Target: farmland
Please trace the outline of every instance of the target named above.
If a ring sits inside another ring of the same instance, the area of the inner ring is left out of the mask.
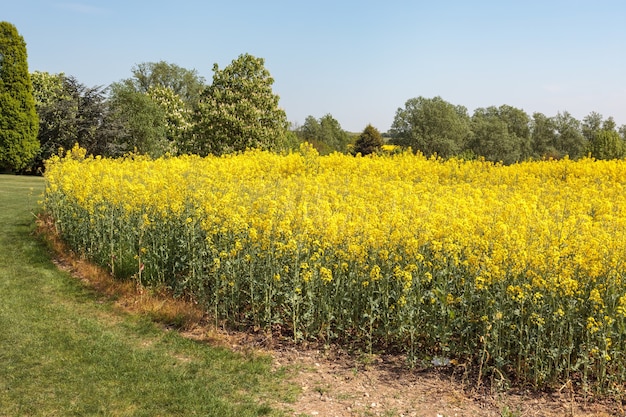
[[[281,155],[258,150],[220,157],[183,156],[153,160],[139,156],[116,159],[86,157],[79,147],[47,163],[45,205],[59,232],[75,251],[107,268],[119,278],[168,289],[200,303],[217,323],[277,331],[297,342],[304,340],[357,344],[367,351],[402,351],[411,365],[440,361],[465,364],[477,372],[539,388],[553,387],[571,380],[585,393],[621,393],[626,377],[624,327],[626,296],[622,283],[626,250],[626,203],[623,191],[626,178],[623,161],[569,160],[526,162],[507,166],[483,161],[441,160],[408,153],[364,158],[335,154],[322,157],[305,144],[298,152]]]

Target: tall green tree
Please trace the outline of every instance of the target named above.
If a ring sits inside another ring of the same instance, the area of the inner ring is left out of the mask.
[[[509,133],[517,142],[519,150],[519,160],[524,160],[530,157],[532,153],[531,144],[531,120],[529,116],[524,110],[508,105],[501,105],[498,109],[499,117],[505,122]]]
[[[603,117],[602,115],[594,111],[585,117],[583,119],[581,127],[582,134],[587,141],[587,143],[593,141],[595,135],[602,129]]]
[[[469,116],[465,107],[451,104],[440,97],[427,98],[421,97],[409,99],[405,104],[405,109],[399,108],[396,113],[390,132],[391,136],[391,143],[402,146],[410,147],[415,151],[419,151],[428,156],[435,154],[444,157],[448,157],[459,154],[464,150],[471,133]]]
[[[273,79],[264,65],[264,60],[248,54],[242,54],[221,71],[216,63],[213,68],[213,82],[204,92],[196,115],[195,132],[192,145],[188,151],[201,154],[221,154],[255,148],[275,150],[285,148],[288,124],[285,112],[279,106],[279,96],[272,92]]]
[[[544,113],[535,112],[532,117],[531,126],[531,142],[532,156],[535,158],[554,157],[558,157],[558,153],[554,146],[556,141],[556,128],[553,119],[543,114]]]
[[[622,139],[626,141],[626,125],[621,125],[618,130],[619,133]]]
[[[486,108],[477,108],[472,115],[472,137],[469,143],[470,150],[476,155],[484,157],[487,161],[500,162],[510,164],[528,158],[531,152],[530,137],[530,119],[524,111],[507,105],[497,107],[493,106]]]
[[[602,115],[596,112],[592,112],[584,118],[582,124],[582,134],[585,139],[584,148],[585,152],[597,159],[611,159],[622,158],[626,156],[626,144],[620,133],[614,120],[611,116],[604,120]]]
[[[348,132],[344,131],[339,123],[331,114],[327,114],[318,120],[312,116],[308,116],[303,124],[296,132],[301,141],[306,141],[312,144],[320,154],[328,154],[334,152],[346,152],[350,139]]]
[[[382,136],[378,130],[369,123],[359,136],[355,142],[353,152],[355,155],[360,154],[364,156],[380,151],[384,142]]]
[[[320,121],[313,116],[309,114],[306,118],[302,126],[297,127],[297,131],[298,137],[302,140],[310,143],[315,146],[314,142],[318,140],[322,135]]]
[[[64,73],[56,74],[36,71],[31,74],[35,100],[35,105],[39,121],[38,139],[40,144],[40,151],[34,163],[36,168],[43,168],[43,161],[58,153],[62,149],[71,149],[74,144],[78,142],[76,119],[78,111],[78,104],[68,88],[68,84]]]
[[[142,63],[132,68],[133,76],[110,85],[111,104],[119,120],[126,125],[126,129],[129,133],[122,141],[124,147],[136,148],[138,152],[145,153],[155,156],[168,152],[175,154],[181,149],[186,150],[191,133],[193,111],[198,105],[202,91],[206,88],[205,79],[197,74],[196,70],[189,70],[164,61]],[[137,113],[139,109],[144,109],[142,114]]]
[[[617,131],[609,129],[602,129],[595,134],[593,140],[589,142],[587,149],[591,157],[598,159],[618,159],[623,158],[626,154],[626,144]]]
[[[617,126],[615,121],[613,117],[611,116],[610,116],[602,122],[602,130],[609,131],[617,131]]]
[[[0,169],[5,169],[18,171],[27,168],[39,151],[38,130],[38,121],[33,93],[33,88],[28,69],[26,43],[13,24],[6,22],[0,22]]]
[[[556,131],[556,134],[554,147],[559,154],[559,158],[567,155],[570,159],[577,159],[584,156],[585,148],[585,138],[582,132],[580,121],[573,117],[569,112],[565,111],[566,112],[560,112],[552,119],[554,123]]]
[[[181,97],[168,87],[155,86],[150,88],[147,92],[148,97],[159,106],[164,115],[165,131],[168,143],[167,142],[168,151],[173,154],[186,147],[186,143],[191,133],[193,125],[193,113],[192,108],[185,103]]]
[[[158,157],[170,151],[172,145],[167,136],[167,116],[162,106],[146,93],[137,91],[129,81],[125,81],[110,85],[110,96],[108,102],[114,119],[124,127],[123,132],[115,140],[118,153],[136,152],[154,157]]]

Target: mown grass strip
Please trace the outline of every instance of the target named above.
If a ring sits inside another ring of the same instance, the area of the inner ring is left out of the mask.
[[[165,332],[144,317],[121,313],[66,273],[59,271],[52,262],[45,244],[34,235],[34,212],[44,185],[42,179],[0,175],[0,312],[0,416],[85,416],[92,415],[115,416],[252,416],[281,414],[267,405],[289,395],[279,375],[272,372],[269,358],[256,355],[243,355],[186,339],[174,332]]]

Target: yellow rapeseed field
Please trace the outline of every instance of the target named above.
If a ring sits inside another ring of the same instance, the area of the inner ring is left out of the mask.
[[[589,392],[622,392],[626,378],[626,290],[622,282],[626,257],[626,161],[569,160],[528,162],[507,166],[482,161],[440,160],[407,153],[359,158],[340,154],[320,156],[306,143],[299,152],[284,155],[255,151],[221,157],[184,156],[152,160],[137,156],[114,160],[88,157],[78,148],[47,162],[45,208],[72,249],[111,269],[116,276],[136,279],[143,284],[164,285],[203,304],[217,321],[280,330],[297,341],[307,339],[361,343],[368,349],[404,350],[415,365],[437,358],[453,360],[503,379],[509,379],[540,388],[572,380]]]

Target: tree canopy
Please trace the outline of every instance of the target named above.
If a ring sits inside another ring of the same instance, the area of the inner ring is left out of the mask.
[[[196,113],[194,137],[189,151],[205,155],[210,153],[219,154],[242,151],[248,148],[273,149],[280,149],[285,146],[288,124],[285,112],[279,106],[279,96],[273,93],[272,86],[274,81],[269,72],[264,66],[264,60],[248,54],[242,54],[222,70],[215,64],[212,84],[205,89]]]
[[[319,119],[315,119],[313,116],[308,116],[305,120],[304,124],[297,129],[296,134],[301,141],[306,141],[312,144],[320,154],[328,154],[334,152],[346,152],[350,141],[350,135],[342,129],[340,124],[331,114],[327,114]]]
[[[31,74],[33,84],[36,108],[39,118],[39,132],[38,139],[41,146],[41,150],[36,159],[33,166],[37,168],[43,168],[43,161],[58,153],[60,149],[70,150],[77,143],[91,154],[110,156],[117,156],[127,152],[127,148],[122,149],[120,143],[126,131],[120,121],[114,118],[110,110],[104,87],[88,87],[81,83],[74,77],[63,74],[52,74],[36,71]]]
[[[125,126],[126,136],[118,140],[122,149],[159,156],[167,152],[174,154],[187,148],[192,125],[192,115],[206,86],[204,78],[198,75],[195,70],[189,70],[164,61],[141,63],[132,69],[133,77],[114,83],[109,87],[110,95],[110,106],[120,122]]]
[[[116,145],[121,153],[136,152],[156,157],[161,156],[170,150],[170,143],[167,138],[166,113],[163,107],[148,94],[136,90],[131,82],[126,81],[111,85],[109,104],[113,116],[124,128],[123,132],[116,138]]]
[[[522,110],[506,105],[498,107],[494,106],[476,109],[471,119],[472,136],[469,142],[469,149],[476,155],[483,156],[487,161],[500,162],[508,164],[524,160],[530,156],[531,149],[529,119],[528,115]]]
[[[132,70],[133,77],[129,79],[137,91],[147,93],[152,89],[157,88],[166,88],[170,90],[191,108],[197,104],[206,85],[205,79],[199,75],[196,70],[191,70],[183,68],[177,65],[163,61],[157,62],[147,62],[136,65]]]
[[[415,151],[419,151],[428,156],[435,154],[444,157],[449,157],[460,153],[465,147],[470,134],[470,120],[465,107],[457,106],[447,102],[440,97],[426,98],[420,96],[406,101],[404,109],[398,108],[390,131],[393,144],[410,147]]]

